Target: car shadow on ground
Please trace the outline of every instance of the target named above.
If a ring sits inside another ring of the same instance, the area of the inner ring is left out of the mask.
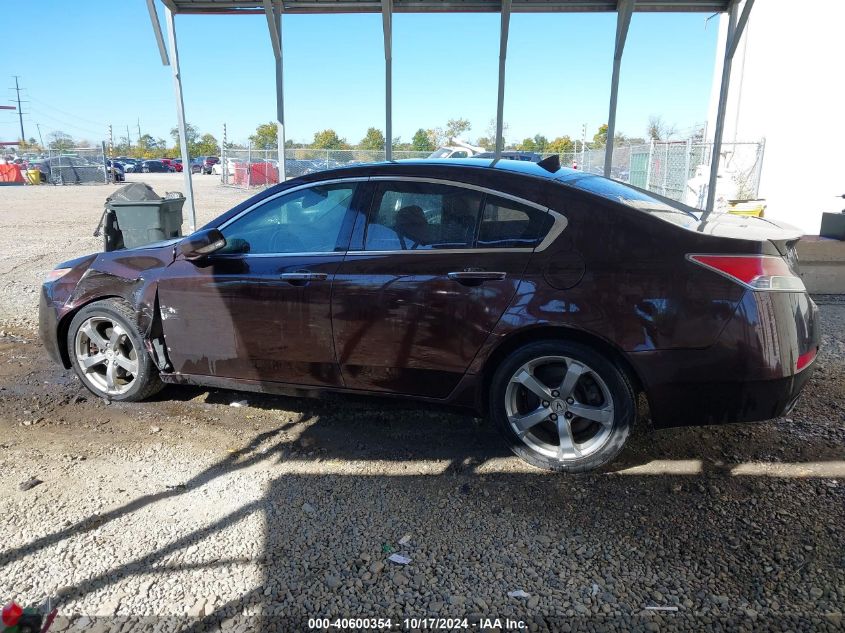
[[[177,539],[150,553],[64,587],[55,598],[58,605],[135,576],[168,572],[162,561],[200,541],[218,538],[223,531],[248,517],[259,515],[263,524],[260,562],[263,580],[195,618],[171,618],[174,629],[196,631],[235,627],[302,631],[311,617],[380,616],[400,622],[404,616],[503,617],[535,622],[540,630],[559,630],[564,622],[575,630],[591,627],[598,619],[637,631],[657,619],[668,626],[715,621],[730,629],[762,609],[761,621],[788,620],[824,628],[828,622],[807,587],[835,588],[843,576],[843,505],[829,506],[827,523],[802,511],[806,499],[829,495],[831,504],[842,494],[818,478],[737,477],[725,471],[703,469],[690,474],[621,475],[618,471],[559,477],[532,470],[484,470],[484,464],[504,455],[494,431],[470,418],[366,403],[342,412],[327,402],[283,398],[285,409],[298,412],[301,419],[255,435],[226,457],[175,488],[143,496],[109,512],[88,518],[0,554],[0,567],[164,500],[190,495],[216,479],[246,468],[287,469],[282,476],[272,476],[259,496],[228,509],[223,517],[203,526],[182,525]],[[644,432],[634,436],[632,450],[653,457],[656,433]],[[226,565],[226,559],[179,566],[198,574],[215,574]],[[357,471],[334,469],[331,459],[390,465]],[[648,612],[643,607],[661,600],[680,609],[678,613]],[[419,474],[414,464],[431,460],[447,463],[427,474]],[[528,607],[525,600],[509,598],[506,593],[517,588],[539,598]],[[402,566],[386,559],[392,548],[407,554],[412,562]],[[277,399],[252,398],[250,406],[277,406]],[[228,399],[234,393],[218,391],[211,399]],[[303,427],[295,437],[286,435],[294,426]],[[405,545],[398,543],[403,533],[411,536]],[[836,595],[822,596],[831,605]]]

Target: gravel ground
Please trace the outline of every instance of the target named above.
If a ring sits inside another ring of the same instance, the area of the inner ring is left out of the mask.
[[[481,421],[435,409],[344,397],[310,400],[169,387],[150,403],[109,405],[86,392],[72,375],[49,363],[32,330],[34,293],[42,272],[60,260],[99,246],[90,236],[107,188],[0,188],[3,229],[0,360],[0,596],[35,605],[49,597],[61,613],[55,630],[222,629],[304,630],[313,617],[391,617],[395,628],[431,628],[403,622],[402,617],[466,617],[469,629],[506,629],[505,617],[533,630],[842,631],[845,595],[845,302],[825,297],[822,309],[823,349],[816,374],[791,417],[759,424],[655,431],[643,420],[620,458],[602,473],[558,477],[534,470],[506,453],[493,430]],[[211,178],[197,178],[201,221],[240,201],[244,192],[220,188]],[[179,178],[148,178],[158,190],[179,189]],[[405,565],[389,561],[391,552],[411,558]],[[475,626],[480,618],[498,618],[503,623]],[[63,221],[49,220],[59,208]]]

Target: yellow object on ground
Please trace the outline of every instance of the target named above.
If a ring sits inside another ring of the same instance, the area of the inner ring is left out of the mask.
[[[766,208],[766,204],[764,200],[748,200],[744,201],[729,201],[728,208],[728,213],[741,216],[764,217],[764,213]]]
[[[29,169],[25,172],[26,174],[26,180],[27,184],[36,185],[41,185],[41,172],[37,169]]]

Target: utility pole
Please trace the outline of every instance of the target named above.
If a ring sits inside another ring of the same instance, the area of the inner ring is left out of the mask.
[[[43,140],[40,129],[40,124],[36,123],[37,130],[38,132],[40,145],[42,149],[44,149],[44,145]]]
[[[19,81],[18,83],[19,76],[14,76],[15,80],[15,87],[17,98],[16,98],[19,117],[21,141],[25,141],[26,139],[24,131],[23,120],[23,113],[21,107],[20,92]]]
[[[126,129],[127,133],[126,137],[127,139],[128,150],[131,151],[131,139],[129,129],[129,125],[127,124]]]
[[[141,135],[142,137],[141,130],[140,121],[139,117],[137,121],[138,135],[138,145],[140,148],[141,140]]]
[[[113,156],[114,151],[113,134],[113,129],[111,123],[108,127],[109,147],[109,156]]]

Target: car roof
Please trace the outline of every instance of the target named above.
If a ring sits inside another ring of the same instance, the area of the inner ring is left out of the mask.
[[[362,175],[384,174],[385,175],[407,173],[407,167],[419,167],[421,172],[427,169],[448,167],[450,171],[454,168],[456,176],[463,170],[492,170],[539,178],[546,180],[554,180],[571,172],[578,174],[584,173],[567,168],[561,168],[554,172],[550,172],[537,163],[520,160],[473,158],[446,158],[442,159],[406,159],[387,162],[361,163],[313,173],[308,180],[323,179],[331,177],[342,177],[354,171]]]

